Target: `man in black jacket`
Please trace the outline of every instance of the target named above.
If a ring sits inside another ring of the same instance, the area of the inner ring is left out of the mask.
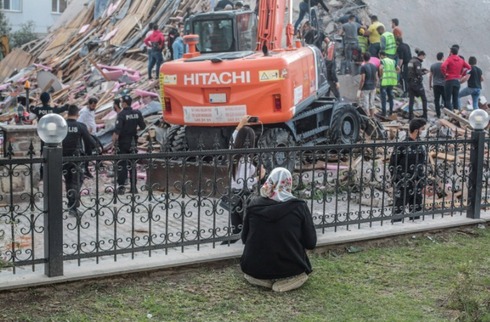
[[[118,113],[116,121],[115,131],[113,135],[113,144],[118,154],[128,154],[133,152],[132,147],[136,150],[137,138],[137,130],[144,130],[146,126],[144,119],[140,111],[131,109],[132,99],[129,95],[126,95],[121,98],[122,111]],[[118,194],[124,194],[125,190],[124,186],[128,176],[128,171],[131,171],[130,182],[130,193],[137,193],[136,182],[136,169],[133,167],[128,168],[128,162],[126,159],[122,159],[118,161],[117,170]],[[130,163],[135,165],[136,161]]]
[[[78,156],[84,153],[83,149],[89,147],[95,147],[96,142],[90,134],[85,124],[78,122],[77,119],[79,116],[79,108],[73,104],[68,107],[67,128],[67,135],[62,143],[63,151],[63,156]],[[79,216],[80,214],[78,210],[80,203],[80,190],[83,183],[83,162],[70,162],[63,164],[63,175],[65,180],[65,184],[68,202],[69,214],[73,216]]]
[[[426,56],[425,52],[421,50],[416,49],[417,56],[412,58],[409,63],[408,67],[408,71],[409,77],[408,76],[409,84],[408,90],[409,96],[409,119],[412,119],[414,117],[413,112],[413,108],[415,100],[415,97],[420,97],[422,101],[423,109],[423,118],[427,120],[428,119],[427,110],[427,100],[423,83],[423,76],[429,72],[427,68],[422,68],[422,63]]]
[[[406,97],[408,94],[408,66],[409,62],[412,57],[411,49],[409,45],[403,42],[403,38],[397,38],[397,49],[398,65],[400,68],[400,80],[401,86],[403,90],[403,97]]]
[[[404,212],[405,206],[409,205],[409,213],[413,214],[422,210],[422,206],[423,198],[422,193],[425,183],[425,174],[426,156],[425,147],[417,143],[420,137],[424,137],[426,132],[424,130],[427,120],[419,118],[413,118],[409,124],[409,135],[406,141],[409,145],[405,145],[396,146],[390,159],[389,170],[392,176],[394,191],[394,206],[392,223],[402,221]],[[410,219],[419,219],[421,216],[411,216]]]

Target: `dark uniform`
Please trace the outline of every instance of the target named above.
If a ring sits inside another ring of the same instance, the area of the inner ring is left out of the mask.
[[[62,143],[63,151],[63,156],[77,156],[83,154],[83,146],[88,147],[95,147],[95,141],[88,131],[86,125],[77,121],[72,119],[67,119],[67,135]],[[68,202],[68,207],[71,214],[78,214],[77,209],[80,203],[80,191],[83,181],[83,162],[71,162],[63,164],[63,174],[65,179],[65,183]],[[82,147],[82,139],[84,144]]]
[[[135,145],[137,141],[137,134],[138,126],[140,130],[147,128],[143,117],[140,111],[134,110],[130,107],[125,107],[117,116],[115,131],[118,136],[118,154],[127,154],[131,153],[131,147],[133,140]],[[123,187],[128,177],[128,170],[131,170],[131,191],[136,191],[136,174],[135,169],[128,168],[127,160],[121,159],[118,164],[117,182],[119,187]]]
[[[398,221],[402,219],[395,216],[403,214],[406,205],[409,205],[409,213],[415,213],[422,210],[422,204],[423,200],[422,191],[425,185],[425,171],[426,155],[424,146],[412,144],[408,146],[397,146],[390,158],[389,169],[393,179],[394,190],[394,204],[395,208],[393,213],[395,217],[393,221]],[[420,216],[414,216],[409,219],[418,219]],[[412,138],[408,138],[407,141],[413,142]]]
[[[39,122],[39,120],[45,115],[53,113],[60,114],[67,111],[68,109],[68,105],[65,105],[61,107],[54,108],[46,104],[41,105],[43,106],[37,107],[31,107],[31,113],[35,114]],[[40,180],[44,179],[43,178],[43,168],[41,164],[40,171]],[[40,154],[42,155],[43,151],[44,143],[41,139]]]

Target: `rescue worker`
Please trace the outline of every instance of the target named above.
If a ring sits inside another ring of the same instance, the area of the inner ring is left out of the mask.
[[[294,34],[298,33],[298,28],[305,16],[307,14],[310,7],[318,6],[320,4],[327,13],[329,13],[329,9],[328,8],[323,1],[324,0],[304,0],[299,3],[299,14],[298,18],[295,23],[294,28]],[[311,21],[315,21],[316,17],[313,17],[313,14],[310,14],[310,19]],[[314,11],[311,12],[314,13]]]
[[[408,67],[409,79],[409,86],[408,90],[409,96],[409,118],[410,120],[414,117],[413,112],[413,108],[415,97],[420,97],[422,101],[423,107],[423,118],[427,120],[428,119],[427,112],[427,100],[425,92],[423,85],[423,76],[429,72],[427,68],[422,68],[422,63],[426,56],[425,52],[421,50],[417,49],[415,51],[417,56],[412,58],[409,63]]]
[[[80,110],[79,117],[77,121],[81,123],[85,124],[88,130],[91,135],[95,135],[96,133],[95,111],[98,101],[96,97],[91,97],[88,101],[88,105]],[[89,178],[93,178],[93,176],[89,170],[89,161],[85,161],[85,175]],[[86,155],[92,155],[92,149],[90,146],[85,148]]]
[[[444,104],[445,98],[444,89],[445,81],[443,73],[442,75],[441,67],[444,57],[444,52],[440,52],[436,54],[437,62],[431,65],[430,69],[429,84],[430,87],[433,91],[434,97],[434,101],[437,117],[440,118],[441,116],[441,97]]]
[[[336,73],[335,52],[335,42],[326,37],[324,41],[326,45],[324,50],[324,54],[326,69],[326,76],[329,86],[328,91],[326,95],[329,96],[331,92],[337,100],[340,100],[339,83]]]
[[[381,36],[378,32],[377,29],[380,25],[384,27],[384,25],[378,21],[377,15],[373,15],[369,18],[371,18],[371,25],[367,28],[369,29],[365,32],[365,36],[369,36],[369,40],[370,44],[368,49],[372,57],[378,57],[378,56],[380,49]]]
[[[390,32],[385,30],[385,26],[380,26],[376,29],[381,36],[380,40],[380,50],[385,52],[386,56],[390,58],[396,60],[397,47],[394,35]]]
[[[395,18],[394,18],[391,20],[392,24],[392,32],[395,38],[401,38],[403,37],[403,33],[399,26],[399,19]]]
[[[63,156],[78,156],[82,154],[86,154],[86,151],[83,151],[83,146],[88,147],[95,147],[96,142],[90,134],[85,124],[77,121],[79,114],[78,106],[72,105],[68,106],[67,127],[67,135],[62,142]],[[65,181],[65,186],[68,203],[69,214],[73,216],[81,216],[78,208],[80,204],[80,190],[83,183],[83,170],[81,162],[70,162],[65,164],[64,162],[62,171]]]
[[[380,89],[381,95],[381,100],[382,116],[386,118],[386,109],[387,95],[390,108],[389,115],[393,114],[394,100],[393,91],[393,87],[397,85],[398,81],[397,80],[399,69],[396,65],[394,60],[388,57],[384,51],[380,51],[381,64],[378,70],[381,81],[381,85]]]
[[[365,28],[361,27],[358,30],[358,45],[361,51],[361,54],[367,53],[369,44],[368,40],[368,37],[364,36],[365,32]]]
[[[351,73],[353,69],[352,67],[353,59],[353,52],[358,46],[358,40],[357,33],[358,35],[358,30],[361,26],[355,21],[355,15],[351,14],[347,23],[343,24],[340,33],[343,37],[345,62],[346,68],[345,73]]]
[[[115,130],[112,138],[113,144],[118,154],[127,154],[132,153],[132,144],[136,149],[137,135],[137,129],[142,130],[146,128],[146,125],[143,117],[140,111],[134,110],[131,108],[132,98],[128,95],[124,95],[121,100],[123,109],[117,116]],[[131,171],[130,182],[130,193],[138,193],[136,186],[136,171],[135,167],[128,167],[128,163],[126,159],[122,159],[118,161],[117,168],[117,174],[118,194],[125,194],[125,183],[128,177],[128,171]]]
[[[148,53],[149,57],[148,66],[148,77],[151,81],[152,77],[152,70],[155,65],[156,67],[156,78],[159,79],[159,73],[160,67],[163,62],[163,56],[162,52],[165,43],[165,39],[162,33],[158,29],[158,24],[154,22],[153,27],[153,31],[150,36],[146,37],[144,41],[145,45],[150,48]]]
[[[450,56],[443,62],[441,66],[441,70],[445,78],[445,97],[446,95],[445,103],[447,108],[451,110],[460,108],[459,104],[459,100],[460,80],[463,74],[465,74],[471,70],[471,66],[467,63],[458,55],[459,51],[459,47],[453,46],[450,50]]]
[[[402,97],[406,97],[408,94],[408,64],[412,56],[411,49],[409,45],[404,42],[402,38],[396,38],[397,42],[397,49],[398,65],[401,71],[400,76],[401,87],[403,91]]]
[[[175,59],[174,54],[173,44],[179,34],[178,24],[179,18],[170,17],[170,21],[171,19],[171,24],[170,29],[167,35],[168,38],[167,43],[168,48],[170,52],[170,60],[174,60]]]

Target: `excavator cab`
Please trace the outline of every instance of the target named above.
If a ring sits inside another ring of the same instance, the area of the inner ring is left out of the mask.
[[[203,54],[208,53],[237,52],[235,51],[253,51],[256,45],[257,23],[257,19],[255,13],[249,10],[245,11],[240,11],[232,10],[230,11],[223,11],[207,13],[202,13],[191,16],[186,23],[185,30],[186,34],[195,34],[199,35],[199,43],[196,49]]]

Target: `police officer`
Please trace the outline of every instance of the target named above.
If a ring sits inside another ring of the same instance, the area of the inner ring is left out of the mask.
[[[121,100],[122,111],[118,113],[116,123],[116,125],[112,140],[118,154],[127,154],[131,153],[131,148],[132,144],[136,145],[138,126],[140,130],[147,128],[143,117],[140,111],[134,110],[131,108],[132,98],[128,95],[124,95]],[[128,176],[128,171],[131,171],[130,181],[131,183],[130,193],[137,193],[136,184],[136,170],[132,167],[128,167],[128,163],[126,159],[122,159],[118,161],[117,174],[118,194],[124,194],[125,190],[124,185]]]
[[[44,116],[51,113],[55,113],[60,114],[67,111],[68,109],[68,105],[65,105],[61,107],[54,108],[49,105],[50,100],[50,96],[48,92],[43,92],[40,97],[41,102],[43,106],[37,107],[35,107],[31,108],[31,112],[35,114],[38,120],[39,120]]]
[[[67,104],[63,106],[58,108],[54,108],[49,105],[50,99],[51,99],[49,93],[45,92],[43,92],[40,97],[41,102],[43,106],[35,107],[31,107],[31,113],[32,113],[37,116],[38,121],[44,116],[51,113],[55,113],[60,114],[67,111],[68,110],[68,106]],[[43,178],[43,168],[41,164],[40,173],[40,180],[44,179]],[[44,143],[41,139],[40,154],[42,155],[44,144]]]
[[[67,129],[67,135],[62,143],[63,151],[63,156],[78,156],[84,153],[83,146],[88,147],[88,146],[95,147],[95,141],[88,131],[86,125],[77,121],[79,114],[78,106],[72,105],[68,106]],[[80,213],[77,208],[79,207],[80,201],[80,191],[83,181],[83,167],[81,162],[63,163],[63,174],[65,179],[65,183],[68,202],[69,214],[73,216],[79,216]],[[82,139],[84,144],[82,146]]]

